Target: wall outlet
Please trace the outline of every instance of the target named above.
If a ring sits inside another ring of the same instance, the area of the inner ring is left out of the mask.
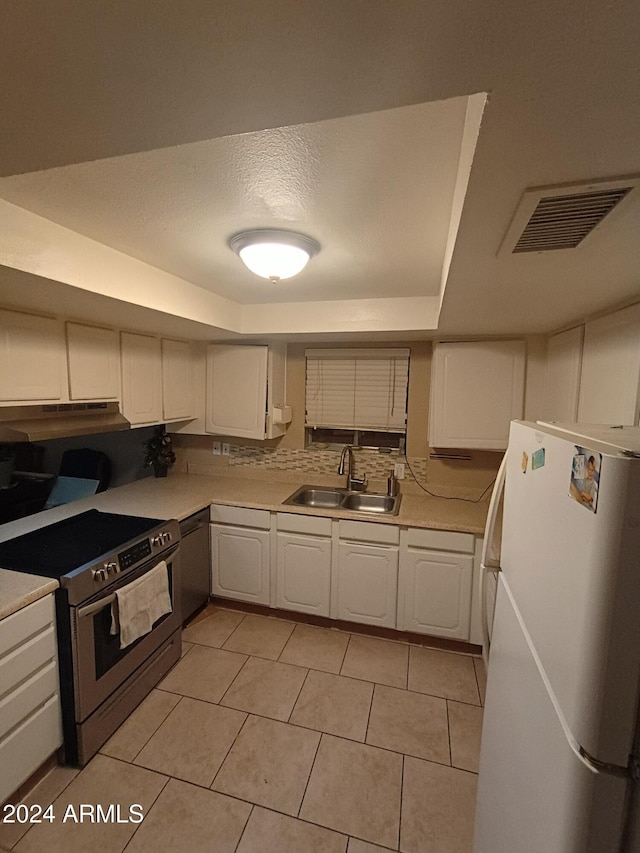
[[[220,456],[221,454],[221,448],[222,446],[220,441],[213,441],[212,447],[212,451],[214,456]]]
[[[401,480],[405,478],[405,467],[404,463],[394,463],[394,474],[396,478]]]
[[[225,456],[229,456],[230,454],[230,444],[228,443],[222,443],[222,455]]]

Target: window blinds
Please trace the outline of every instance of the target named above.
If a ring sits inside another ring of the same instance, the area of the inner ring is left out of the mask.
[[[406,422],[409,349],[380,348],[376,349],[315,349],[306,351],[306,426],[313,427],[372,430],[392,432],[406,432]]]

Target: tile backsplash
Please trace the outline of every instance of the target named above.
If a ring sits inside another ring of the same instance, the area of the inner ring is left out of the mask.
[[[280,449],[230,444],[229,467],[246,466],[254,468],[282,471],[301,472],[331,475],[337,473],[341,450],[299,449]],[[358,449],[354,451],[355,472],[358,477],[365,474],[370,478],[380,479],[388,476],[396,462],[406,462],[405,457],[397,452],[384,453],[371,449]],[[416,477],[424,479],[426,472],[426,460],[417,458],[408,460]],[[410,477],[410,471],[406,470],[406,475]]]

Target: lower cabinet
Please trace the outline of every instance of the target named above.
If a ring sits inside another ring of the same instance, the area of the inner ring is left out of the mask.
[[[331,518],[277,513],[276,551],[276,582],[275,605],[280,608],[326,616],[330,615],[331,570],[332,560]]]
[[[414,529],[403,531],[400,567],[400,588],[397,624],[398,629],[464,640],[468,640],[470,635],[471,609],[474,560],[474,535]],[[458,553],[464,549],[469,553]],[[451,551],[440,550],[449,547]]]
[[[262,604],[270,605],[270,513],[266,511],[211,505],[211,519],[217,523],[211,523],[211,551],[212,569],[211,590],[213,595]]]
[[[335,618],[392,628],[396,627],[399,530],[396,526],[340,520],[339,524],[339,537],[336,574],[335,607]]]
[[[0,621],[0,681],[2,695],[0,709],[0,803],[4,801],[37,770],[40,766],[62,743],[62,737],[54,597],[52,593]]]
[[[472,534],[414,528],[401,528],[396,525],[235,507],[211,505],[212,595],[343,620],[473,642],[471,625],[476,538]]]

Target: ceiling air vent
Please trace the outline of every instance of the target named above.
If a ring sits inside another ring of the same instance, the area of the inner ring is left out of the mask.
[[[546,187],[526,190],[498,254],[500,255],[529,252],[539,252],[564,249],[574,249],[593,231],[640,182],[640,177],[636,176],[628,179],[568,186]]]

